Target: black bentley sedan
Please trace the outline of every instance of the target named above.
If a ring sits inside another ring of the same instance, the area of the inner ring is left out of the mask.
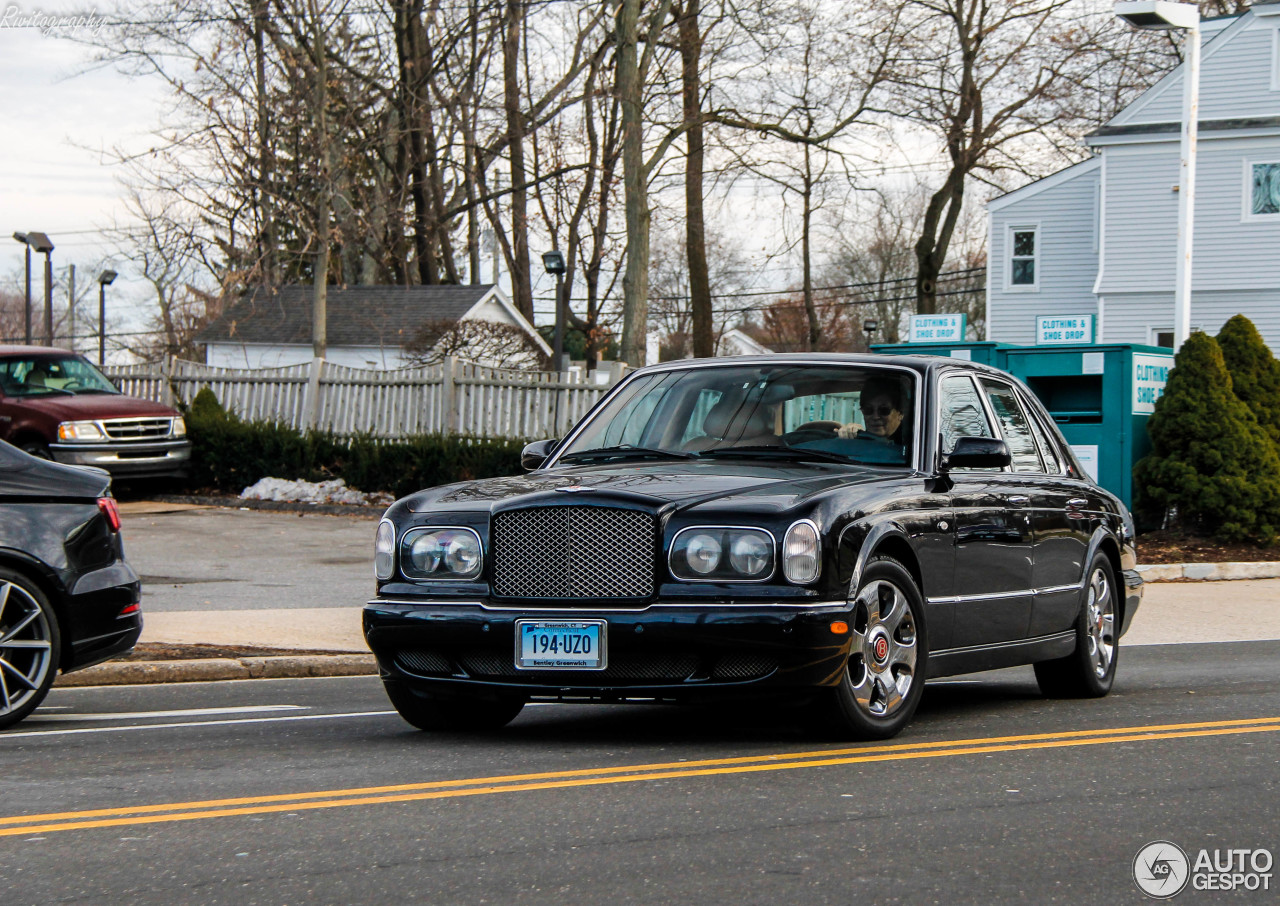
[[[408,722],[422,729],[484,729],[505,725],[531,700],[675,701],[748,694],[782,696],[802,705],[820,731],[850,738],[888,738],[910,721],[928,678],[1029,663],[1049,696],[1103,696],[1113,686],[1120,640],[1141,601],[1131,518],[1119,500],[1090,480],[1034,395],[1005,372],[948,358],[806,354],[685,361],[639,369],[623,381],[562,439],[531,443],[522,454],[528,475],[460,483],[418,492],[392,504],[377,529],[375,561],[378,595],[364,610],[364,630],[393,705]]]
[[[131,650],[142,629],[139,578],[124,560],[117,503],[110,493],[110,476],[101,469],[60,465],[34,457],[0,440],[0,729],[18,722],[32,712],[45,697],[58,672],[71,672]]]

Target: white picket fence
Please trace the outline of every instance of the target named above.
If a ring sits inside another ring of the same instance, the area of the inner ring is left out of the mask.
[[[605,363],[597,372],[528,372],[490,368],[451,358],[437,365],[386,371],[355,368],[321,361],[268,369],[230,369],[173,359],[157,364],[110,367],[105,370],[124,393],[169,404],[190,403],[201,388],[209,387],[225,409],[246,420],[269,421],[304,430],[314,428],[348,436],[361,433],[388,439],[423,433],[455,433],[492,437],[527,438],[559,437],[593,406],[626,371],[622,363]]]

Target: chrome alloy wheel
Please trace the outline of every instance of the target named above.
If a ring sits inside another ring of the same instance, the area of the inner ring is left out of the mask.
[[[1116,640],[1115,629],[1115,603],[1111,585],[1102,568],[1095,568],[1090,578],[1085,613],[1089,662],[1094,674],[1100,678],[1105,678],[1110,670],[1115,651]]]
[[[900,709],[910,692],[915,678],[918,653],[915,619],[905,594],[893,582],[876,579],[863,587],[855,600],[852,628],[852,641],[848,669],[853,696],[860,710],[869,715],[881,718],[891,716]]]
[[[54,661],[53,640],[54,636],[48,613],[32,595],[19,585],[0,579],[0,719],[25,708],[35,696],[43,697]]]

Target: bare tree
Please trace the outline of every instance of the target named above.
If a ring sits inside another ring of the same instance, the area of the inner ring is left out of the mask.
[[[514,326],[485,320],[450,320],[429,321],[415,330],[404,347],[408,359],[415,364],[437,364],[449,355],[494,367],[520,369],[545,367],[547,363],[541,349],[524,330]]]

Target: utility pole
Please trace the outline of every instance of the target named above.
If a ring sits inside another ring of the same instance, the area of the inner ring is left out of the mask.
[[[75,352],[75,282],[76,268],[74,264],[69,264],[69,271],[68,325],[67,332],[69,350]]]

